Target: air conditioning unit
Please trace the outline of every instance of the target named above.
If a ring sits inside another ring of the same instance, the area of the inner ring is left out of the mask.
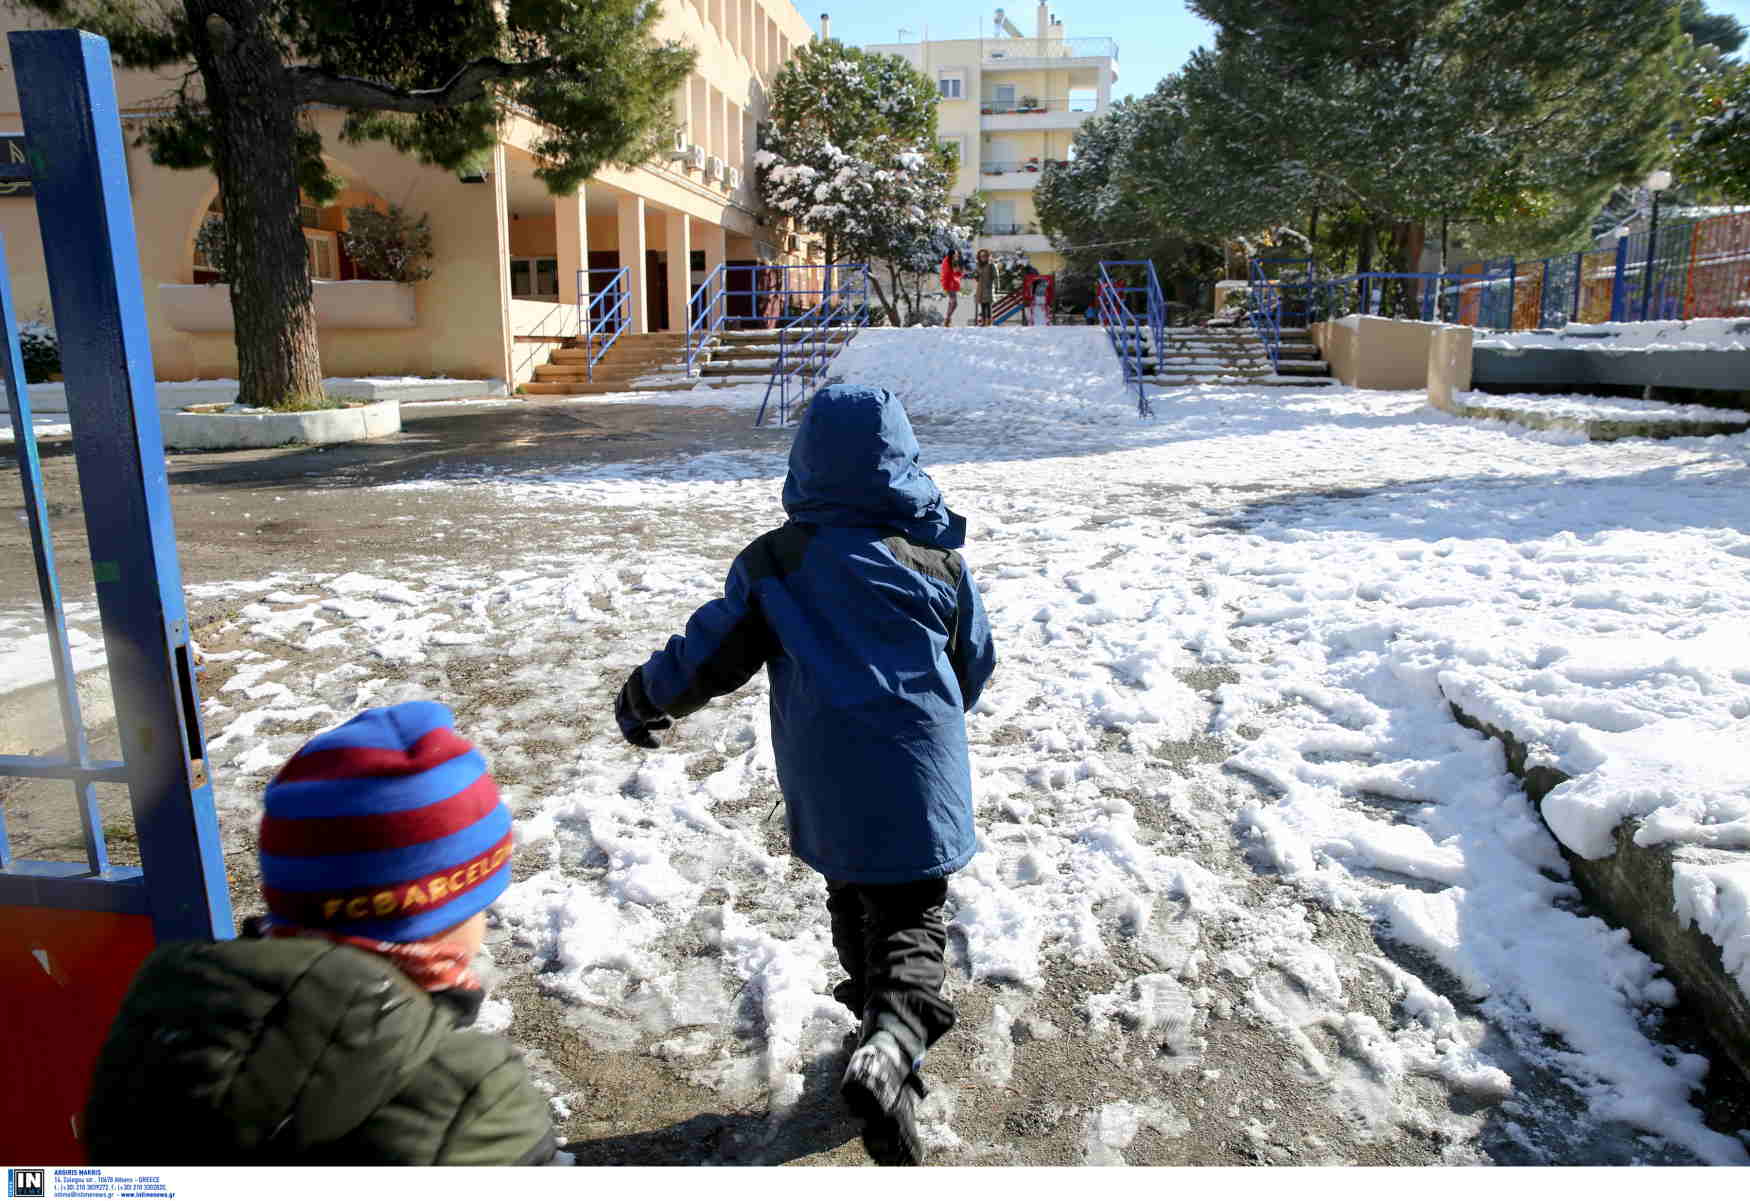
[[[675,129],[667,157],[672,161],[686,159],[689,154],[689,146],[685,129]]]
[[[705,173],[708,179],[715,181],[722,181],[726,164],[720,157],[713,155],[707,157],[705,163]]]
[[[737,190],[741,187],[742,179],[742,174],[739,168],[730,165],[726,172],[726,185],[732,191]]]
[[[707,158],[703,147],[695,144],[689,146],[684,162],[686,167],[693,170],[704,170]]]

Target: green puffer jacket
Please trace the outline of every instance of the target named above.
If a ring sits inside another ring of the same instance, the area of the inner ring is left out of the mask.
[[[460,1028],[473,1020],[483,994],[460,991],[425,993],[387,959],[320,939],[241,939],[227,942],[170,944],[155,951],[142,967],[99,1056],[86,1113],[85,1139],[93,1164],[229,1165],[234,1164],[522,1164],[550,1162],[557,1150],[545,1099],[531,1083],[514,1049],[502,1038]]]

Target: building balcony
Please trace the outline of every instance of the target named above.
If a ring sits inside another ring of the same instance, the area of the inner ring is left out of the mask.
[[[979,248],[999,252],[1024,252],[1031,254],[1051,252],[1053,248],[1049,237],[1040,232],[1037,224],[1003,223],[987,223],[977,243]]]
[[[981,106],[980,129],[985,132],[1074,131],[1096,113],[1097,107],[1094,101],[1084,103],[1077,100],[1075,109],[1060,103],[1055,106],[1040,105],[1030,108],[1008,105],[1008,111],[1003,111],[1003,106],[987,103]]]
[[[980,188],[993,191],[1016,190],[1032,190],[1037,187],[1043,173],[1043,168],[1056,160],[1031,159],[1023,162],[984,161],[979,165]]]

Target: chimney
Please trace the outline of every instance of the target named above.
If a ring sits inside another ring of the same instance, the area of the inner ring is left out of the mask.
[[[822,13],[820,19],[820,40],[823,42],[830,41],[832,36],[831,31],[831,23],[830,14]]]
[[[1048,3],[1041,0],[1037,9],[1036,23],[1037,31],[1036,36],[1042,42],[1050,36],[1051,26],[1051,16]]]

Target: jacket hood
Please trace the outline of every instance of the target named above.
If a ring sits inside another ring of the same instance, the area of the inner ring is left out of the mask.
[[[913,541],[946,549],[956,549],[964,544],[966,520],[948,509],[939,488],[918,463],[919,446],[903,406],[885,389],[837,385],[822,388],[810,401],[793,443],[782,500],[790,519],[828,526],[892,528]]]

